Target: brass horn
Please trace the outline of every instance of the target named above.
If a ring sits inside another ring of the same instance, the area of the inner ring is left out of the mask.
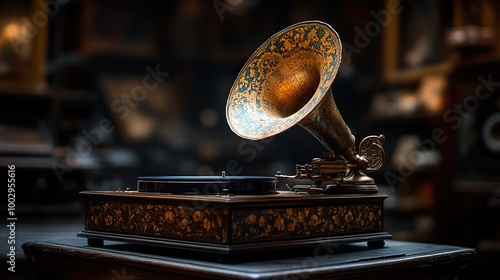
[[[370,185],[368,192],[375,192],[373,180],[362,173],[361,171],[378,169],[381,164],[380,158],[371,161],[364,155],[359,154],[355,146],[355,138],[341,116],[333,98],[330,87],[338,71],[341,59],[341,42],[336,32],[328,24],[318,21],[308,21],[292,25],[273,35],[254,52],[239,73],[231,89],[226,106],[226,117],[231,130],[241,137],[254,140],[266,138],[282,132],[296,124],[302,126],[317,138],[330,152],[325,153],[325,159],[314,159],[312,165],[297,169],[296,178],[309,178],[318,182],[333,179],[329,173],[337,173],[343,169],[352,170],[342,180],[342,185]],[[374,150],[373,143],[382,149],[383,136],[366,137],[363,143],[365,150]],[[380,150],[375,153],[380,157]]]

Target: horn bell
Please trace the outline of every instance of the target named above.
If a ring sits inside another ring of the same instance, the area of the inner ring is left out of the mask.
[[[263,139],[280,133],[297,124],[303,127],[316,137],[322,144],[336,155],[340,155],[349,162],[356,161],[357,157],[356,149],[354,145],[355,138],[341,116],[333,98],[330,87],[338,71],[341,60],[342,45],[338,35],[328,24],[318,21],[308,21],[295,24],[273,35],[253,53],[239,73],[230,91],[226,106],[226,117],[231,130],[240,137],[253,140]]]

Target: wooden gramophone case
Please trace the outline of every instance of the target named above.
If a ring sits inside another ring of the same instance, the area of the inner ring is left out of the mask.
[[[102,245],[103,240],[116,240],[195,250],[221,254],[231,254],[270,250],[317,246],[335,246],[346,243],[368,241],[375,247],[384,245],[380,241],[391,237],[383,231],[383,201],[387,196],[383,194],[362,195],[350,194],[341,195],[311,194],[286,191],[262,194],[223,194],[222,189],[220,194],[170,194],[154,192],[122,191],[106,191],[84,192],[86,208],[85,230],[78,235],[88,238],[91,245]],[[230,177],[223,181],[244,180],[249,182],[255,178],[249,177]],[[214,176],[210,184],[216,183],[221,184],[221,180]],[[269,177],[269,182],[273,181],[274,177]],[[200,184],[195,180],[192,184]]]

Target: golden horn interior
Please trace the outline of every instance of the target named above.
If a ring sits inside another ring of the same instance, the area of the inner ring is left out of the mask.
[[[319,67],[320,62],[317,57],[309,57],[299,53],[294,58],[283,61],[277,66],[275,70],[264,79],[262,86],[262,90],[259,97],[262,99],[260,113],[279,118],[285,118],[290,116],[297,112],[309,102],[318,88],[321,75]]]
[[[272,36],[254,52],[240,72],[231,89],[226,106],[226,115],[229,126],[238,135],[244,138],[256,140],[268,137],[279,133],[298,123],[309,131],[328,148],[350,160],[354,159],[354,138],[349,129],[341,117],[329,90],[338,70],[341,58],[341,45],[339,37],[329,25],[318,21],[310,21],[293,25]]]

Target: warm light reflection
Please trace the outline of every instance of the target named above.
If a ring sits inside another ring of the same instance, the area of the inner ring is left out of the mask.
[[[10,38],[14,38],[18,36],[20,32],[20,30],[19,26],[15,23],[9,23],[5,28],[3,34],[4,37]]]

